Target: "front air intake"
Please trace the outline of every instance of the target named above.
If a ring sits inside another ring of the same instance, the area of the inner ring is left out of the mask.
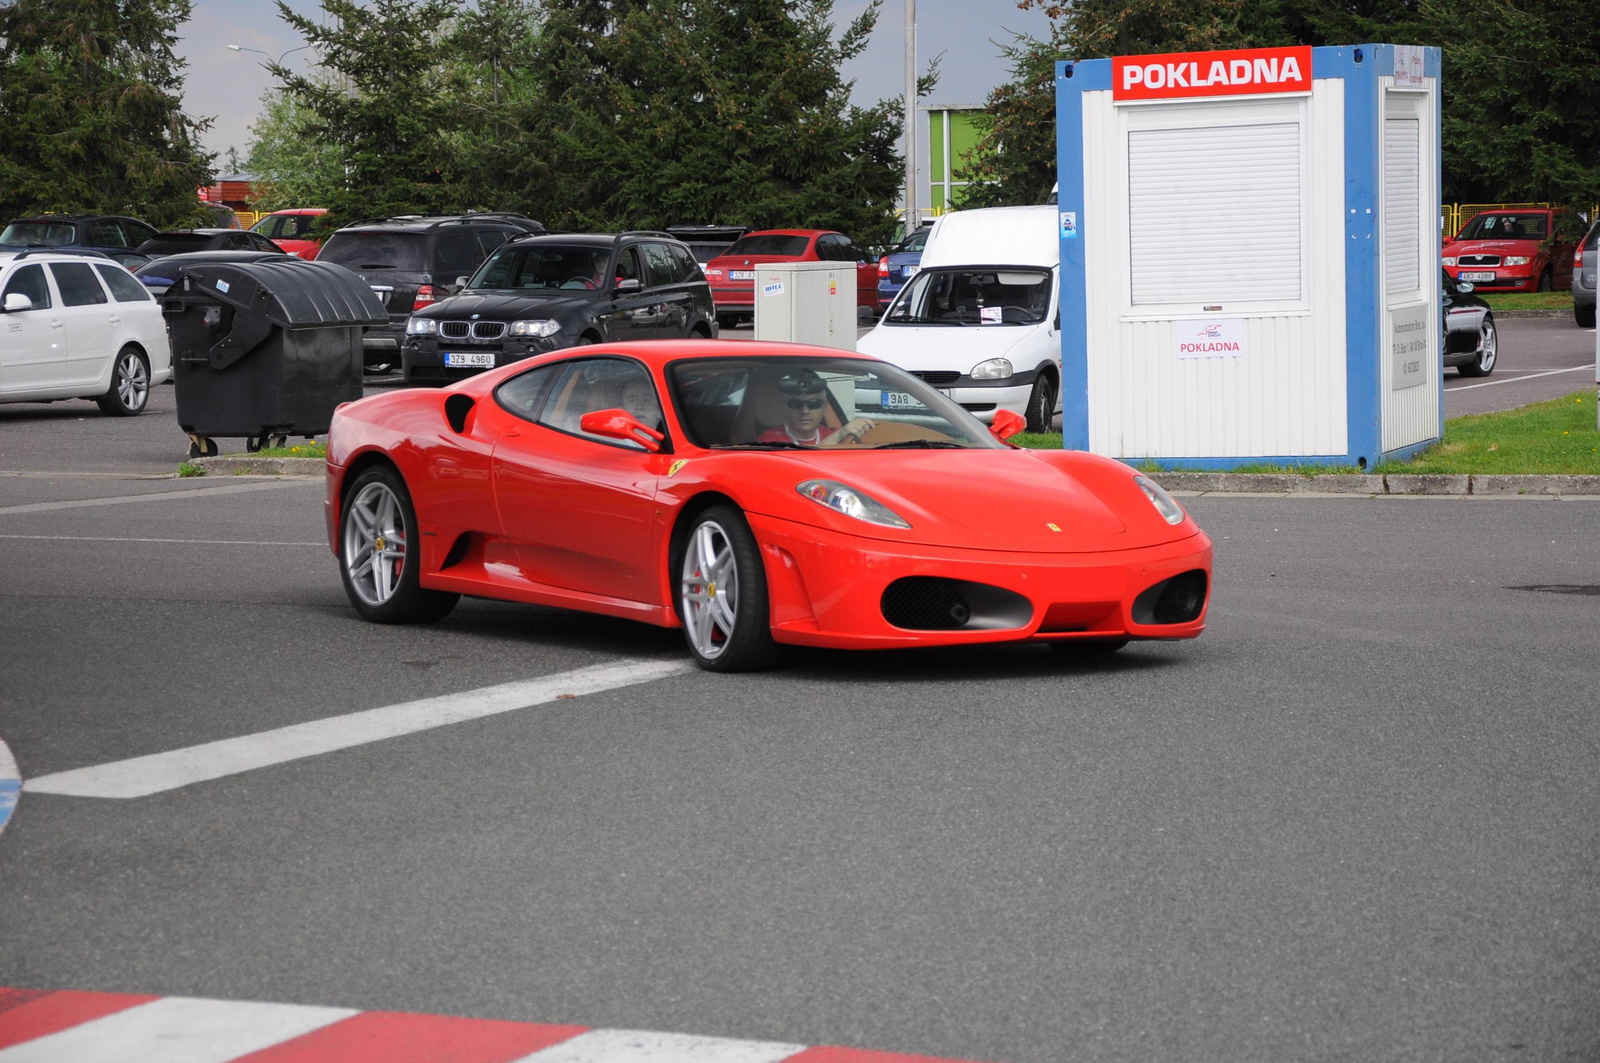
[[[1185,572],[1149,587],[1136,598],[1132,610],[1132,618],[1135,623],[1145,625],[1169,625],[1189,623],[1199,618],[1206,604],[1208,581],[1205,571],[1196,569]]]
[[[895,627],[911,630],[992,630],[1027,626],[1032,616],[1032,606],[1028,599],[1009,590],[980,583],[937,577],[903,577],[890,583],[881,596],[880,608],[886,620]]]

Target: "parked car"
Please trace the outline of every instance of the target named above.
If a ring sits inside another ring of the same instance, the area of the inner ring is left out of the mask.
[[[364,337],[365,364],[371,372],[388,372],[399,360],[409,316],[457,292],[491,253],[508,239],[545,229],[539,222],[517,214],[479,213],[449,216],[407,216],[363,221],[340,229],[325,239],[316,259],[337,264],[356,272],[385,302],[391,321],[387,329],[369,329]]]
[[[101,252],[130,268],[148,260],[135,250],[139,244],[157,235],[156,228],[136,219],[122,216],[79,214],[43,214],[14,219],[0,231],[0,251],[34,248],[57,248],[78,247]]]
[[[786,229],[748,233],[706,265],[705,270],[716,304],[718,324],[723,328],[730,328],[742,321],[752,321],[754,316],[754,280],[758,266],[777,262],[804,261],[833,261],[854,263],[856,267],[858,318],[875,318],[878,304],[876,264],[847,237],[837,232],[822,230]]]
[[[1600,219],[1596,219],[1576,246],[1573,255],[1573,272],[1571,284],[1576,322],[1580,327],[1591,328],[1596,327],[1597,269],[1600,265]]]
[[[665,231],[687,245],[699,263],[703,265],[722,254],[749,231],[748,226],[720,226],[710,225],[698,226],[676,225],[666,227]]]
[[[73,398],[94,398],[105,415],[134,416],[145,408],[151,386],[167,381],[172,374],[170,348],[160,306],[126,268],[110,259],[45,250],[0,253],[0,315],[5,339],[0,345],[0,402],[49,401]]]
[[[1454,280],[1470,282],[1480,291],[1549,291],[1566,288],[1571,284],[1572,251],[1582,231],[1581,219],[1571,212],[1556,207],[1490,211],[1474,215],[1441,251],[1441,263]]]
[[[160,298],[177,280],[179,271],[185,266],[219,262],[232,263],[293,258],[297,261],[304,261],[279,251],[252,250],[218,250],[175,253],[134,268],[133,273],[153,296]]]
[[[882,313],[903,286],[917,272],[932,224],[928,223],[915,231],[893,247],[878,260],[878,313]]]
[[[875,358],[791,343],[680,341],[575,348],[493,371],[439,396],[398,389],[339,407],[327,438],[327,533],[353,611],[378,624],[438,621],[465,595],[594,612],[684,630],[689,654],[708,671],[741,671],[770,665],[781,643],[849,650],[1039,641],[1076,655],[1115,652],[1134,639],[1196,638],[1204,631],[1213,545],[1187,512],[1154,482],[1120,462],[1083,452],[1020,449],[999,440],[1019,427],[1013,414],[989,429],[925,383]]]
[[[243,251],[247,250],[283,255],[283,249],[264,237],[250,231],[224,228],[202,228],[163,232],[141,244],[136,250],[151,260],[178,253],[220,250]]]
[[[517,238],[497,249],[458,294],[416,311],[410,318],[402,357],[407,382],[442,384],[548,351],[590,343],[698,337],[712,339],[717,333],[711,290],[687,246],[662,232],[628,232],[615,235],[536,235]]]
[[[986,423],[1006,409],[1025,416],[1029,431],[1048,431],[1060,406],[1060,330],[1057,273],[1059,246],[1055,207],[1044,205],[966,210],[944,215],[933,226],[916,275],[904,286],[878,324],[858,341],[858,349],[896,364],[933,385]]]
[[[325,208],[296,208],[274,212],[261,219],[250,230],[271,240],[286,252],[308,260],[314,260],[317,256],[322,237],[317,231],[320,219],[328,212]]]
[[[243,228],[240,218],[234,209],[224,204],[208,203],[202,203],[201,206],[211,228],[225,228],[237,230]]]
[[[1480,377],[1489,375],[1494,369],[1498,352],[1498,335],[1492,311],[1484,300],[1472,294],[1474,287],[1473,283],[1454,281],[1446,271],[1443,275],[1443,335],[1442,347],[1443,365],[1456,367],[1462,376]]]

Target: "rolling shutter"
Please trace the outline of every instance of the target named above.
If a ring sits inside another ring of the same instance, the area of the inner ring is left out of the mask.
[[[1131,294],[1133,306],[1181,303],[1297,302],[1303,299],[1302,126],[1297,122],[1198,128],[1135,129],[1129,132],[1128,149]]]
[[[1420,288],[1421,238],[1420,151],[1420,122],[1415,119],[1387,118],[1384,122],[1383,138],[1384,158],[1382,181],[1382,217],[1386,291],[1391,295],[1415,291]]]

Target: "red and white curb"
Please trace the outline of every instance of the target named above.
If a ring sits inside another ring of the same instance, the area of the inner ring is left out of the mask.
[[[20,772],[3,738],[0,738],[0,832],[2,832],[15,808],[21,788]]]
[[[362,1063],[772,1063],[952,1063],[931,1057],[841,1048],[660,1033],[296,1005],[76,991],[47,991],[0,988],[0,1063]]]

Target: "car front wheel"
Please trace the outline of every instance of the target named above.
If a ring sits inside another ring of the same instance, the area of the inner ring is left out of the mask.
[[[150,383],[150,374],[147,362],[142,354],[132,348],[124,348],[118,355],[114,365],[110,387],[107,392],[96,400],[102,412],[109,416],[133,416],[142,412],[148,402]]]
[[[1462,376],[1480,377],[1489,375],[1494,369],[1497,359],[1497,331],[1493,318],[1486,316],[1480,328],[1479,344],[1474,361],[1460,366],[1459,371]]]
[[[420,587],[415,546],[418,540],[414,507],[402,477],[390,466],[375,466],[360,474],[345,495],[339,538],[339,559],[345,591],[354,608],[367,620],[378,623],[411,623],[436,621],[449,613],[459,600],[459,594],[427,590]]]
[[[1041,372],[1037,377],[1030,395],[1026,412],[1027,430],[1034,433],[1050,431],[1053,426],[1055,403],[1055,391],[1051,377]]]
[[[729,672],[755,670],[769,666],[777,657],[777,647],[771,635],[767,587],[759,547],[741,512],[730,506],[715,506],[700,514],[688,533],[679,570],[679,611],[689,649],[702,669]]]

